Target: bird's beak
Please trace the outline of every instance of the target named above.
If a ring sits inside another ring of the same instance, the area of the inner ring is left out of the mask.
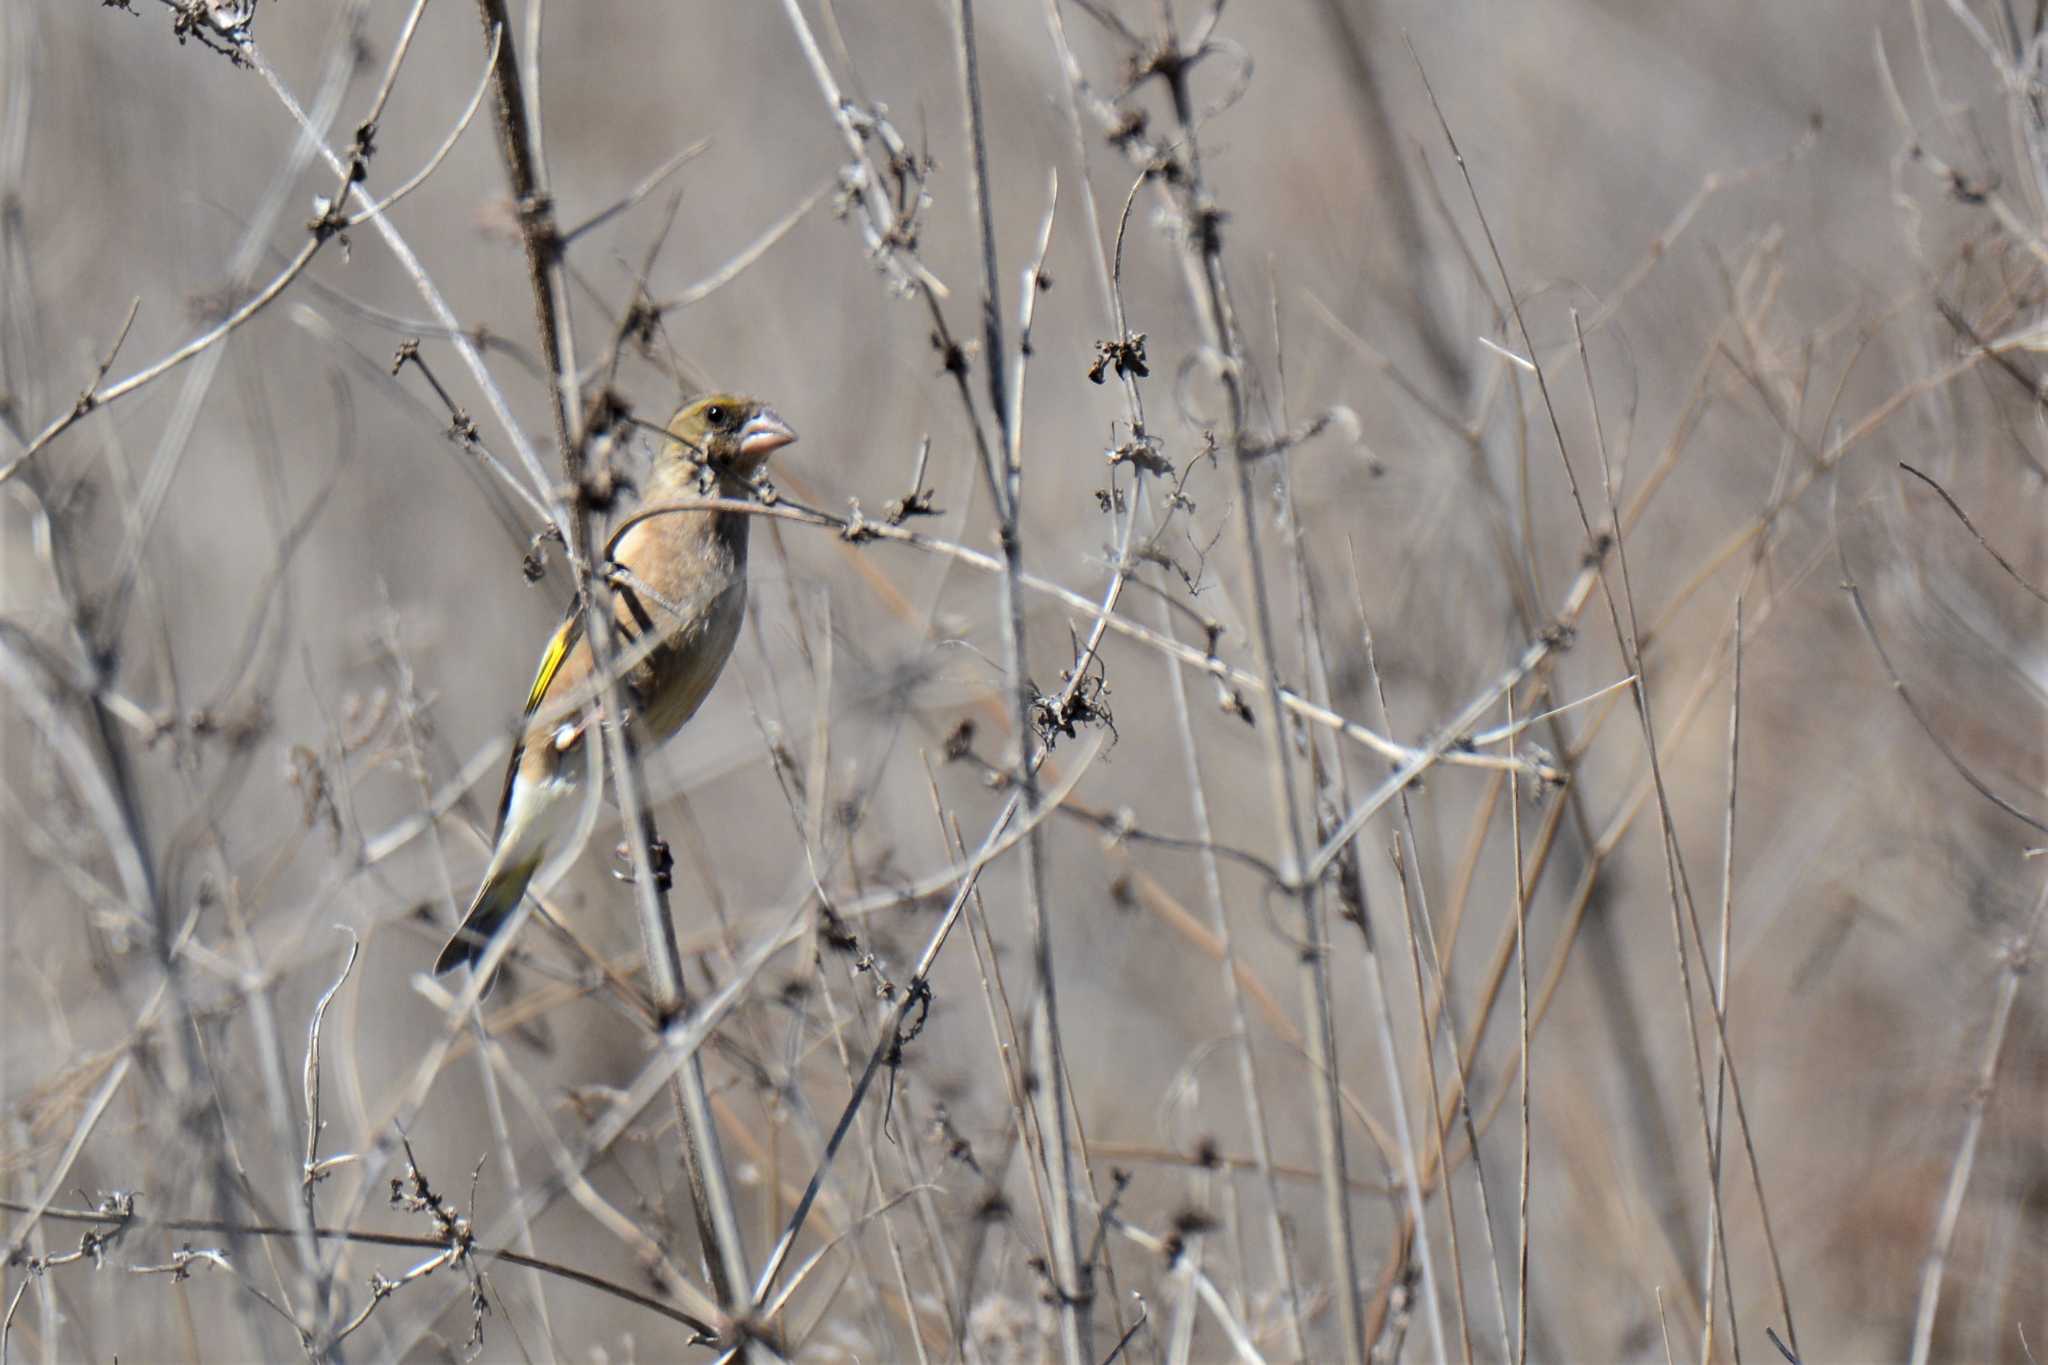
[[[739,434],[738,448],[741,454],[750,459],[764,459],[775,451],[796,441],[796,433],[771,409],[764,408],[745,423]]]

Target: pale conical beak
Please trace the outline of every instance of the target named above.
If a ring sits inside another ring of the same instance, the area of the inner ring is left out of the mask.
[[[796,433],[771,409],[764,408],[744,424],[739,433],[738,448],[742,456],[752,459],[764,459],[775,451],[796,441]]]

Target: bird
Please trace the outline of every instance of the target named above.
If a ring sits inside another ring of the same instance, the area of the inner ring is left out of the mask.
[[[726,509],[658,510],[707,495],[750,497],[771,454],[796,441],[796,434],[771,407],[754,398],[715,392],[686,403],[671,418],[634,512],[627,515],[599,574],[613,586],[613,623],[627,723],[645,751],[668,741],[690,720],[712,689],[734,648],[746,611],[749,513]],[[573,607],[544,649],[526,698],[522,732],[508,762],[489,862],[463,920],[434,962],[436,975],[478,962],[514,914],[535,874],[561,850],[574,827],[593,766],[584,746],[593,741],[599,679],[581,608]]]

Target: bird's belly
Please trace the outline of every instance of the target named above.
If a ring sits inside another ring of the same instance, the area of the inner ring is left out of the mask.
[[[641,717],[646,733],[655,744],[667,741],[694,715],[714,686],[736,643],[746,604],[745,584],[729,586],[712,604],[699,628],[681,632],[676,639],[657,650],[636,672],[636,692],[641,693]]]

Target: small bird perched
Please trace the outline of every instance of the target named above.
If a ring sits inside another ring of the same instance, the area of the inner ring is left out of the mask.
[[[629,722],[644,746],[669,740],[693,716],[715,683],[732,652],[745,613],[749,515],[735,511],[689,510],[631,516],[599,575],[613,583],[617,653]],[[589,766],[584,750],[598,709],[596,667],[579,606],[558,628],[545,649],[525,703],[526,725],[508,764],[490,863],[465,919],[434,962],[436,974],[479,959],[518,906],[528,884],[573,827]],[[692,401],[675,413],[642,493],[643,511],[709,494],[748,497],[768,457],[797,438],[773,410],[755,399],[714,393]]]

